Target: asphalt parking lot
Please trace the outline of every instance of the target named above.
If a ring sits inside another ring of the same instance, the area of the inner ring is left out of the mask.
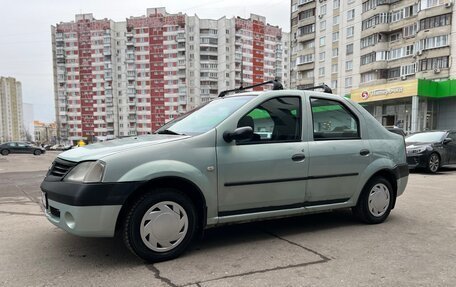
[[[80,238],[66,233],[47,222],[38,205],[40,194],[39,185],[56,153],[51,152],[41,156],[25,155],[9,155],[0,159],[0,286],[98,286],[102,285],[119,286],[456,286],[456,167],[446,168],[435,175],[411,173],[405,194],[399,198],[395,208],[386,222],[379,225],[365,225],[356,221],[348,210],[329,213],[223,227],[208,230],[203,239],[195,243],[191,250],[176,260],[155,264],[147,264],[131,255],[119,239]]]

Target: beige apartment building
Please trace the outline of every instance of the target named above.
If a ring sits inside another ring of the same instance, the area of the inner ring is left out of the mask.
[[[21,83],[14,78],[10,77],[0,77],[0,143],[11,141],[18,141],[24,139],[23,125],[22,100],[22,90]]]
[[[350,97],[361,104],[385,126],[396,125],[409,132],[433,129],[456,128],[456,116],[454,112],[456,108],[456,82],[450,80],[456,72],[452,59],[456,52],[456,45],[451,45],[452,34],[456,29],[454,21],[454,6],[452,0],[345,0],[291,0],[291,47],[292,51],[291,64],[291,87],[306,87],[326,83],[338,94]]]

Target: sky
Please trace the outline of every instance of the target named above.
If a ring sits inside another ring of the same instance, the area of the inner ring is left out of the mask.
[[[60,22],[66,22],[73,21],[75,14],[86,13],[92,13],[97,20],[107,18],[116,21],[123,21],[131,16],[141,16],[146,14],[146,9],[154,7],[166,7],[168,13],[176,13],[181,12],[190,15],[197,15],[201,18],[218,19],[224,16],[228,18],[235,16],[246,18],[252,13],[265,16],[268,23],[280,26],[284,32],[289,32],[290,18],[290,0],[227,0],[223,1],[213,0],[162,1],[128,0],[79,0],[75,1],[63,0],[1,0],[0,19],[0,76],[7,77],[13,77],[22,83],[23,102],[34,104],[34,119],[48,122],[55,121],[52,60],[51,35],[50,26]]]

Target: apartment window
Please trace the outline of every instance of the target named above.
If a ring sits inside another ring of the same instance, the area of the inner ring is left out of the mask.
[[[405,47],[405,56],[408,56],[413,55],[414,51],[414,45],[409,45]]]
[[[326,14],[326,10],[327,6],[326,4],[322,5],[320,7],[320,15],[325,15]]]
[[[333,59],[334,57],[338,57],[339,53],[339,49],[337,48],[333,48],[332,51],[332,55]]]
[[[390,50],[389,57],[388,59],[391,60],[395,60],[404,57],[404,52],[402,47],[400,48],[398,48]]]
[[[376,51],[376,56],[375,61],[384,61],[388,60],[388,58],[389,52],[387,51],[378,51],[377,53]]]
[[[299,28],[298,28],[297,32],[297,36],[300,36],[313,33],[315,32],[315,24],[311,24],[309,25],[303,26]]]
[[[325,59],[325,52],[320,52],[319,55],[319,61],[324,61]]]
[[[332,35],[332,41],[335,42],[339,40],[339,32],[334,32]]]
[[[403,19],[404,18],[403,15],[403,9],[400,10],[391,12],[391,21],[392,23],[397,22]]]
[[[451,14],[444,14],[446,15],[441,15],[424,19],[420,21],[420,30],[423,30],[437,27],[449,25],[451,24]]]
[[[310,9],[300,12],[298,15],[298,20],[301,20],[309,18],[315,16],[315,8],[311,9]]]
[[[388,79],[396,78],[400,77],[400,67],[395,67],[397,68],[392,68],[388,70],[388,74],[387,75]]]
[[[420,42],[418,44],[420,50],[430,49],[444,47],[449,45],[449,35],[443,35],[441,36],[437,36],[424,39],[420,40]]]
[[[429,9],[430,8],[440,5],[445,4],[445,1],[443,0],[422,0],[421,3],[421,10]]]
[[[349,44],[346,46],[346,55],[350,55],[353,54],[353,43]]]
[[[347,27],[346,32],[347,30],[347,35],[345,36],[349,37],[353,37],[354,33],[354,28],[352,25],[351,27]]]
[[[352,10],[347,11],[347,21],[353,20],[355,16],[355,9],[350,9]]]
[[[378,73],[374,72],[369,72],[365,73],[362,73],[361,76],[361,83],[364,83],[372,81],[377,80],[378,76]]]
[[[351,71],[353,68],[353,61],[351,60],[347,61],[345,63],[345,70],[347,71]]]
[[[417,23],[412,24],[414,25],[407,26],[403,28],[403,37],[405,38],[413,36],[417,33],[418,27]]]
[[[349,88],[352,87],[352,77],[349,77],[345,78],[345,88]]]
[[[401,35],[400,31],[399,33],[395,33],[390,35],[389,37],[389,41],[392,42],[399,40],[400,40],[401,36]]]
[[[324,31],[326,28],[326,20],[322,20],[321,22],[320,20],[320,31]]]
[[[319,76],[324,76],[325,74],[325,68],[324,67],[320,67],[319,70]]]
[[[326,45],[325,44],[325,36],[321,37],[320,37],[319,41],[319,45],[322,46]]]
[[[338,25],[339,23],[339,16],[334,16],[333,19],[333,25]]]
[[[447,56],[443,56],[445,57],[441,57],[426,59],[420,60],[419,64],[420,66],[420,71],[432,70],[435,69],[448,68],[449,66],[449,57]]]
[[[296,60],[296,65],[305,64],[310,63],[314,61],[314,55],[312,54],[306,54],[308,55],[303,55],[299,56]]]
[[[292,12],[293,12],[297,11],[297,4],[293,4],[291,8]]]
[[[405,65],[400,67],[401,73],[400,71],[401,76],[405,76],[412,75],[416,73],[416,65],[414,62],[413,64]]]
[[[336,80],[332,80],[331,83],[331,88],[333,89],[337,89],[338,85],[338,81]]]
[[[332,64],[331,69],[331,71],[333,74],[338,73],[338,64]]]
[[[380,35],[378,34],[375,34],[368,36],[361,39],[360,44],[361,42],[361,49],[371,46],[372,46],[378,43],[380,38]]]
[[[333,9],[336,9],[340,7],[340,0],[333,0]]]
[[[388,13],[379,13],[367,19],[362,21],[362,30],[365,30],[379,24],[389,23],[389,20],[390,18]]]
[[[365,55],[362,55],[360,59],[361,65],[366,65],[376,61],[376,52],[372,52]]]
[[[309,40],[311,41],[307,41],[303,43],[302,44],[303,48],[305,49],[310,48],[314,48],[315,46],[315,41],[313,40]]]

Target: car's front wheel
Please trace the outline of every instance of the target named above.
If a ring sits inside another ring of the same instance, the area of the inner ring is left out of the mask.
[[[4,149],[4,150],[1,151],[2,156],[7,156],[9,154],[9,150]]]
[[[381,223],[386,220],[390,213],[394,202],[394,195],[391,183],[383,177],[378,176],[371,179],[364,187],[357,204],[353,209],[354,214],[362,221],[366,223],[375,224]]]
[[[440,158],[438,154],[436,153],[432,153],[429,157],[428,161],[427,170],[428,172],[432,173],[436,173],[440,167]]]
[[[193,239],[197,231],[197,214],[194,206],[189,197],[175,189],[162,188],[155,191],[147,193],[139,198],[132,205],[128,211],[124,221],[123,232],[123,239],[128,248],[135,254],[146,261],[155,262],[167,260],[175,258],[184,252]]]
[[[41,153],[41,150],[34,150],[33,154],[37,156],[41,155],[42,151]]]

